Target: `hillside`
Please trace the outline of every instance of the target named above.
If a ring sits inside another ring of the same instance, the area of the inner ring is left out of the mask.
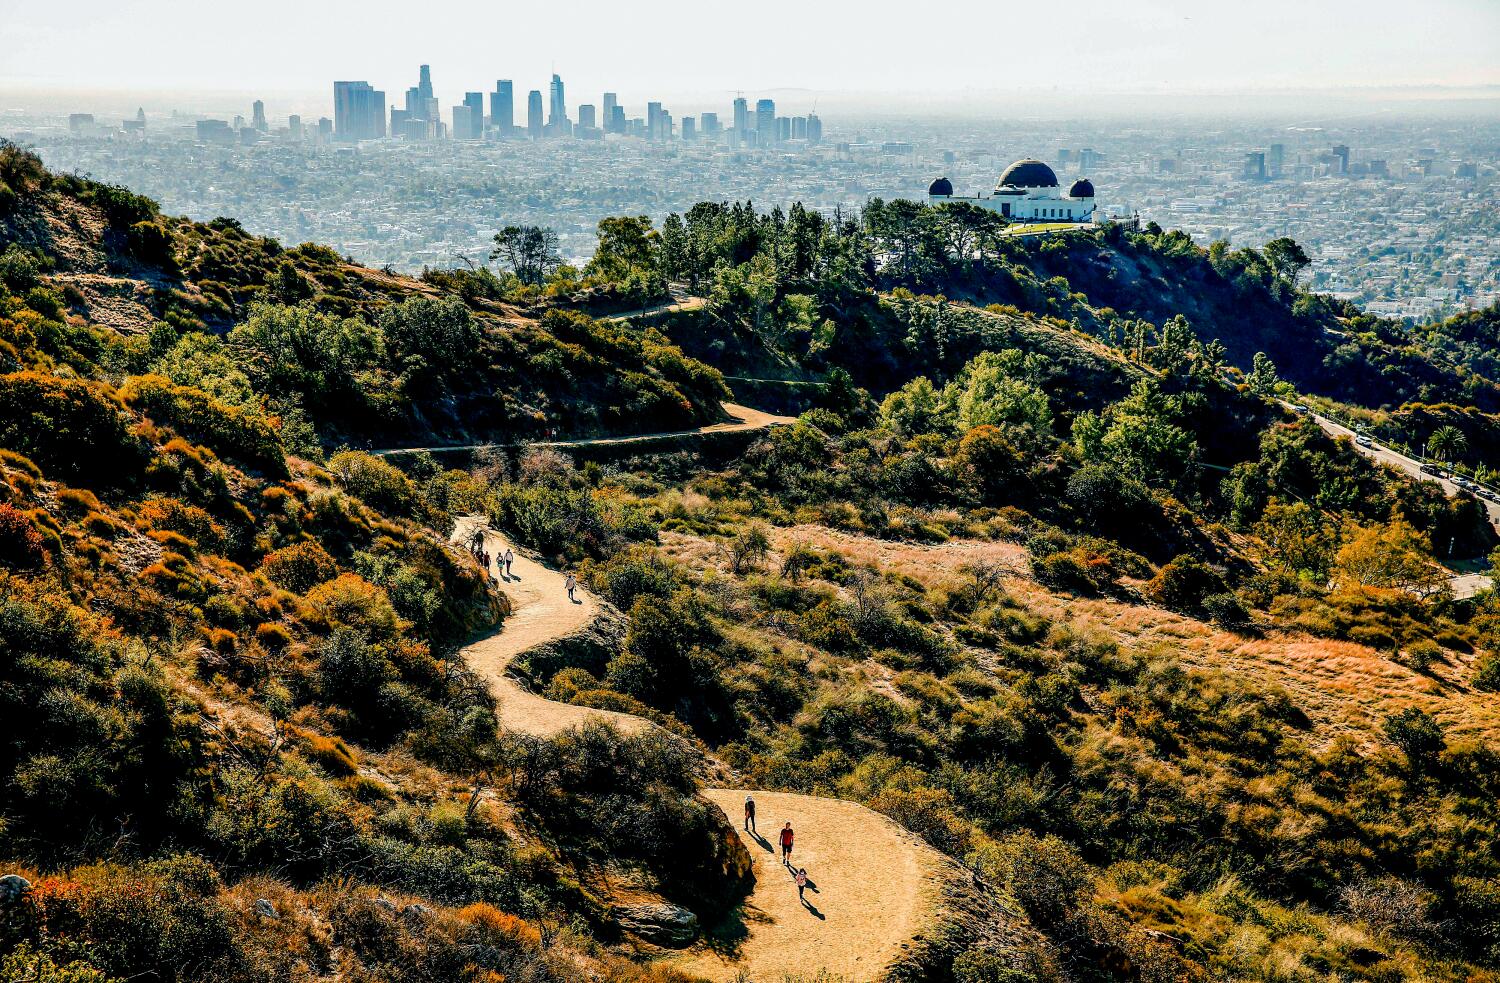
[[[126,190],[46,172],[24,151],[0,145],[0,704],[0,912],[0,977],[96,981],[733,980],[1057,981],[1498,980],[1500,603],[1492,590],[1458,601],[1450,584],[1500,545],[1481,501],[1387,467],[1289,405],[1309,392],[1396,435],[1457,421],[1472,435],[1464,467],[1484,467],[1491,394],[1482,320],[1406,334],[1298,291],[1293,249],[1198,250],[1171,232],[1106,229],[1022,242],[964,225],[975,216],[898,202],[835,218],[705,203],[657,228],[629,217],[601,223],[599,254],[582,270],[428,270],[420,279],[358,267],[312,244],[286,249],[234,225],[175,220]],[[782,820],[795,820],[808,893],[766,852]],[[1326,359],[1353,345],[1379,383],[1330,375]],[[739,828],[746,793],[762,802],[761,838]],[[796,418],[733,406],[775,392]]]

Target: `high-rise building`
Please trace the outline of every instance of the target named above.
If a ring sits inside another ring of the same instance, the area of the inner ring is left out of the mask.
[[[318,138],[321,143],[326,143],[332,140],[334,131],[334,121],[326,117],[320,117],[317,126],[317,132]]]
[[[1262,152],[1249,152],[1246,156],[1244,167],[1244,176],[1251,180],[1264,180],[1266,176],[1266,154]]]
[[[71,134],[78,135],[92,131],[95,125],[95,119],[92,113],[74,113],[69,115],[69,129]]]
[[[606,132],[620,132],[614,129],[615,110],[618,105],[618,97],[616,92],[604,92],[602,106],[602,118]]]
[[[558,74],[554,73],[551,80],[549,110],[547,125],[550,129],[559,134],[566,132],[568,124],[564,86],[563,82]]]
[[[807,134],[807,121],[806,117],[793,117],[791,121],[791,139],[805,141]]]
[[[579,106],[578,111],[578,124],[579,128],[583,128],[592,129],[596,128],[596,107],[591,104],[584,104]]]
[[[767,98],[757,100],[754,128],[757,134],[758,145],[766,146],[775,141],[777,126],[776,121],[774,100]]]
[[[1333,158],[1335,158],[1334,173],[1341,175],[1346,175],[1349,171],[1349,167],[1350,151],[1348,146],[1344,145],[1333,146],[1331,153]]]
[[[385,92],[374,89],[367,81],[335,81],[334,86],[334,139],[342,141],[354,141],[379,138],[385,136]]]
[[[543,129],[543,110],[542,93],[538,90],[531,90],[528,94],[528,114],[527,133],[533,140],[541,137]]]
[[[252,124],[253,128],[262,133],[268,132],[269,128],[265,113],[265,107],[263,101],[256,99],[253,103]]]
[[[822,137],[822,126],[820,118],[815,114],[810,113],[807,119],[807,140],[809,144],[817,144],[821,143]]]
[[[467,92],[462,103],[469,109],[468,121],[469,127],[468,133],[460,133],[455,127],[454,138],[482,139],[484,134],[484,95],[480,92]]]
[[[624,107],[616,104],[607,120],[609,131],[614,133],[621,134],[626,133],[628,124]]]
[[[681,127],[681,136],[684,141],[693,141],[697,139],[695,117],[689,116],[682,119]]]
[[[467,104],[452,106],[451,115],[451,138],[457,140],[473,139],[472,108]]]
[[[750,128],[747,99],[738,96],[733,103],[733,131],[737,134],[742,134]]]
[[[291,139],[298,141],[302,140],[303,136],[303,123],[300,115],[290,115],[288,118],[288,132]]]
[[[434,98],[435,94],[432,85],[430,69],[430,65],[422,64],[419,69],[419,98],[425,101]]]
[[[660,140],[665,138],[661,135],[661,121],[663,114],[662,102],[648,102],[646,123],[649,140]]]
[[[495,127],[500,137],[509,137],[514,127],[513,80],[497,80],[495,90],[491,95],[490,107],[491,125]]]
[[[700,120],[700,127],[701,131],[705,137],[716,138],[721,131],[721,126],[717,113],[709,112],[701,113]]]

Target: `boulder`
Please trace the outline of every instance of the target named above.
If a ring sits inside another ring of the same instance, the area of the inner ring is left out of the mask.
[[[406,906],[400,911],[400,917],[405,920],[415,922],[419,922],[425,919],[430,912],[430,908],[424,904],[418,903],[414,903]]]
[[[698,917],[691,911],[675,905],[662,903],[626,906],[615,909],[616,918],[625,929],[654,944],[671,947],[679,947],[691,944],[699,935]]]
[[[7,905],[21,900],[31,889],[31,882],[22,876],[14,874],[7,874],[0,877],[0,905]]]
[[[279,918],[277,910],[273,903],[269,900],[265,898],[260,898],[255,901],[253,907],[256,914],[263,918],[275,920]]]

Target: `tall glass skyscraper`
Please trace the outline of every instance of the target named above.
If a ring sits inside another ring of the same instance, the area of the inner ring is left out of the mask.
[[[532,139],[540,138],[543,130],[543,110],[542,93],[538,90],[531,90],[528,95],[528,122],[527,126],[528,134]]]
[[[385,136],[385,92],[374,89],[367,81],[335,81],[334,86],[335,117],[334,122],[334,138],[341,141],[354,141],[379,138]]]
[[[490,98],[490,113],[492,125],[496,127],[501,137],[509,136],[514,127],[513,80],[497,80],[495,89]]]
[[[547,122],[548,126],[560,132],[566,129],[567,119],[564,85],[559,75],[553,73],[550,88],[550,100],[549,113]]]

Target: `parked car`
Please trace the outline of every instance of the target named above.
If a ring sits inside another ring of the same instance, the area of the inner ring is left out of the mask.
[[[1373,440],[1367,435],[1361,434],[1356,437],[1356,444],[1361,447],[1369,448],[1373,446]]]

